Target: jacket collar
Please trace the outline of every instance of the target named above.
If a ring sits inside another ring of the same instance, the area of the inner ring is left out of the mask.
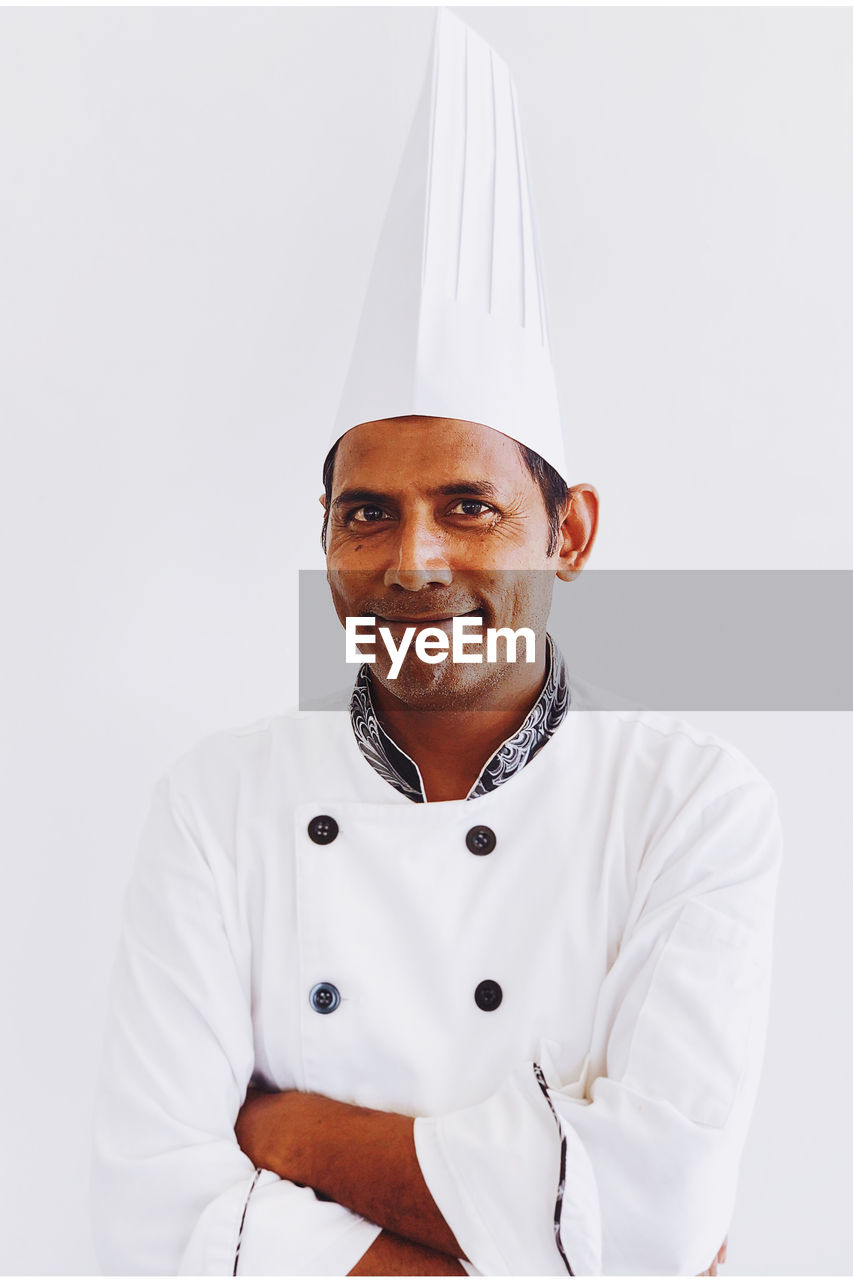
[[[557,645],[548,634],[546,679],[542,691],[521,726],[501,744],[483,767],[466,798],[472,799],[493,791],[522,769],[539,752],[562,722],[569,709],[571,698],[565,662]],[[380,723],[373,699],[369,665],[364,663],[359,670],[350,702],[350,714],[353,731],[363,755],[379,775],[392,786],[414,802],[421,803],[426,800],[423,783],[418,766],[395,742]]]

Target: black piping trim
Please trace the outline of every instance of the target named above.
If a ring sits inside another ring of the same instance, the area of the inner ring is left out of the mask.
[[[554,1213],[553,1226],[556,1245],[569,1276],[575,1276],[563,1246],[561,1230],[561,1220],[566,1176],[567,1154],[567,1142],[558,1116],[551,1100],[543,1072],[539,1064],[533,1063],[534,1074],[541,1091],[545,1098],[559,1132],[561,1140],[559,1181]]]
[[[244,1206],[239,1228],[232,1275],[237,1277],[238,1271],[238,1263],[245,1220],[250,1199],[261,1172],[261,1168],[256,1168],[254,1176],[248,1192]]]

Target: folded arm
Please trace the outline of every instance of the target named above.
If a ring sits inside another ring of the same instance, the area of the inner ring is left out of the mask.
[[[307,1186],[383,1227],[382,1231],[349,1275],[465,1275],[458,1259],[464,1256],[458,1242],[439,1211],[421,1173],[415,1150],[412,1119],[404,1116],[348,1105],[318,1095],[291,1091],[270,1094],[251,1088],[238,1117],[236,1133],[241,1148],[256,1165],[273,1170],[282,1177]],[[717,1275],[717,1263],[725,1262],[728,1240],[724,1241],[704,1275]]]
[[[436,1205],[422,1175],[415,1150],[412,1118],[345,1104],[315,1094],[298,1092],[266,1093],[251,1089],[237,1121],[236,1136],[242,1149],[256,1165],[273,1170],[281,1177],[305,1185],[384,1228],[388,1232],[455,1260],[463,1255],[459,1245]],[[451,1274],[465,1273],[455,1263]],[[385,1240],[377,1249],[392,1247]]]
[[[309,1185],[385,1228],[444,1256],[466,1258],[483,1274],[713,1274],[724,1255],[738,1166],[760,1068],[768,986],[770,927],[780,844],[775,799],[767,786],[757,782],[719,796],[676,832],[673,842],[648,861],[646,881],[638,886],[639,906],[600,996],[609,1027],[606,1069],[580,1087],[533,1063],[520,1064],[490,1097],[465,1110],[414,1120],[298,1093],[249,1097],[237,1124],[241,1147],[284,1176]]]

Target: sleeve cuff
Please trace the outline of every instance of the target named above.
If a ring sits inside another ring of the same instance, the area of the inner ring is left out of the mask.
[[[257,1179],[236,1185],[209,1205],[199,1220],[183,1256],[180,1268],[181,1275],[260,1275],[345,1276],[373,1243],[382,1228],[332,1202],[318,1200],[312,1190],[283,1180],[271,1172],[263,1169]]]
[[[475,1269],[486,1275],[559,1275],[574,1274],[597,1274],[600,1270],[600,1250],[595,1247],[599,1223],[595,1188],[584,1185],[591,1173],[579,1140],[570,1143],[538,1081],[535,1065],[527,1062],[515,1070],[492,1096],[475,1106],[442,1116],[416,1119],[414,1129],[416,1150],[423,1176],[438,1207]],[[582,1258],[579,1240],[565,1239],[565,1260],[557,1243],[558,1206],[562,1180],[581,1201],[563,1213],[562,1235],[570,1223],[582,1228]],[[570,1155],[570,1167],[561,1167],[564,1150]]]

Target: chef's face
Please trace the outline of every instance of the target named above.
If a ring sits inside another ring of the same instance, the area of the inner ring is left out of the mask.
[[[339,442],[335,463],[327,539],[327,573],[338,618],[375,616],[377,626],[387,626],[398,646],[407,627],[438,627],[450,636],[453,616],[478,615],[484,628],[530,628],[535,633],[538,677],[544,672],[545,634],[555,576],[574,577],[591,546],[595,520],[566,518],[554,551],[549,549],[551,529],[542,494],[513,440],[486,426],[461,420],[412,417],[365,423],[350,430]],[[402,701],[423,709],[460,709],[497,705],[533,674],[526,662],[463,664],[447,660],[431,665],[421,661],[411,648],[396,679],[389,681],[390,659],[385,646],[378,641],[371,675]],[[588,486],[581,486],[584,510],[596,495]]]

